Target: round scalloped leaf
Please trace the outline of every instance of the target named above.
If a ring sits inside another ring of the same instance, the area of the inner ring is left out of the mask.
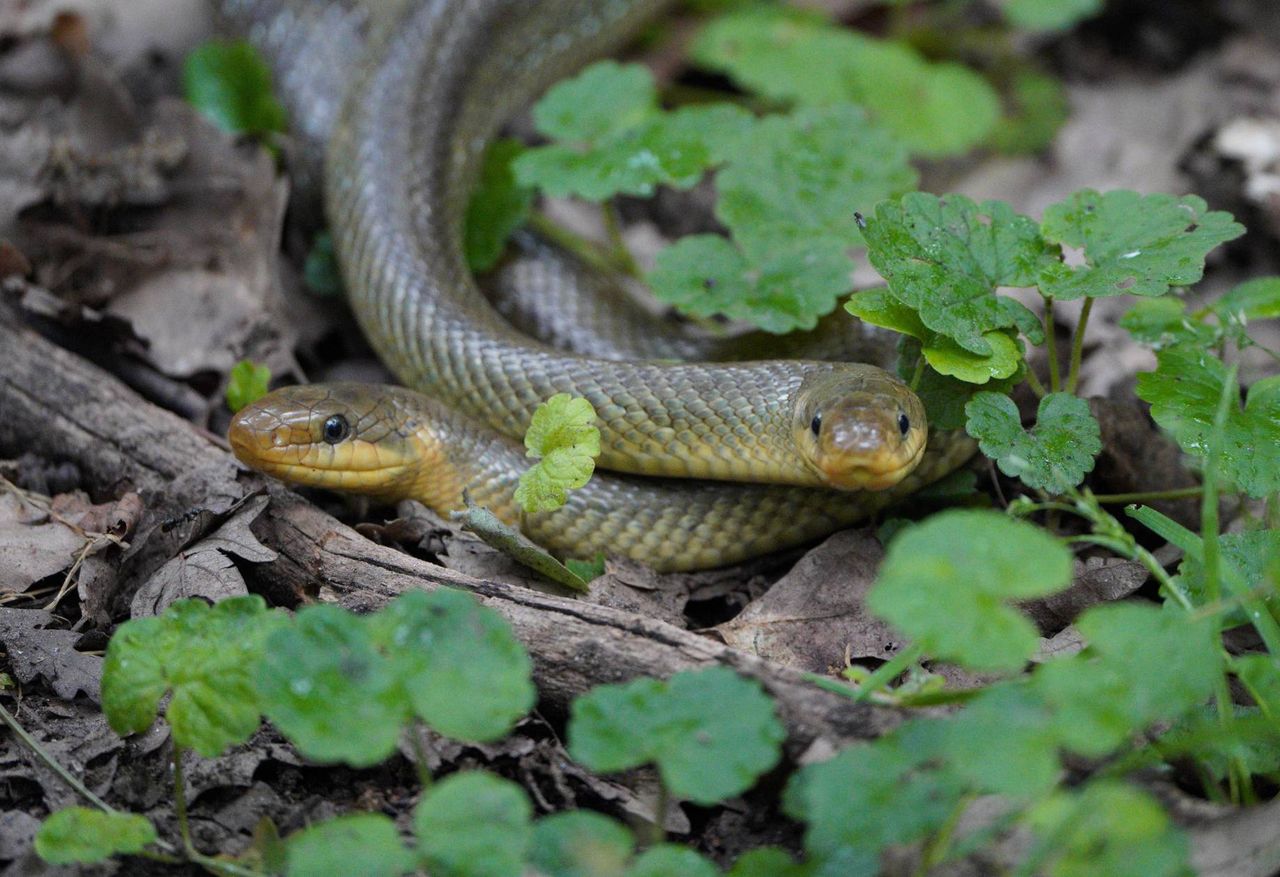
[[[1023,353],[1021,344],[1006,331],[998,330],[984,333],[982,337],[992,351],[985,355],[973,353],[963,348],[946,336],[934,336],[923,345],[922,352],[927,362],[936,372],[968,383],[980,385],[1013,376],[1023,364]]]
[[[1210,352],[1197,345],[1183,344],[1160,351],[1157,355],[1158,368],[1154,373],[1139,373],[1136,394],[1151,405],[1151,415],[1159,425],[1169,431],[1187,453],[1204,458],[1210,453],[1216,413],[1228,375],[1227,366]],[[1280,375],[1256,381],[1249,389],[1245,406],[1229,405],[1217,462],[1220,472],[1250,496],[1261,497],[1280,489],[1280,443],[1275,439],[1280,433]]]
[[[1113,779],[1092,780],[1080,790],[1058,792],[1032,808],[1027,821],[1038,839],[1052,842],[1045,848],[1044,872],[1052,877],[1091,877],[1104,874],[1110,877],[1180,877],[1191,872],[1188,839],[1171,821],[1159,802],[1146,793]]]
[[[506,621],[493,610],[481,605],[471,594],[446,587],[430,593],[417,590],[406,592],[371,619],[374,643],[386,651],[391,668],[412,703],[414,713],[436,731],[451,738],[476,741],[491,741],[505,736],[519,719],[526,715],[536,699],[530,658]]]
[[[291,625],[272,634],[260,666],[257,683],[264,713],[307,758],[325,762],[342,761],[357,767],[377,764],[394,751],[402,728],[409,716],[408,701],[388,660],[376,650],[366,619],[331,605],[317,605],[300,610]]]
[[[563,506],[567,499],[568,491],[584,486],[594,472],[595,460],[601,451],[600,436],[595,409],[586,399],[559,392],[537,407],[526,432],[524,441],[528,457],[539,458],[539,462],[521,474],[514,498],[525,511],[531,513],[555,510]]]
[[[464,221],[464,253],[469,269],[477,273],[486,271],[494,266],[503,253],[509,236],[525,222],[533,202],[533,190],[517,183],[512,168],[512,163],[526,149],[519,140],[502,138],[493,142],[486,150],[477,183],[469,201]]]
[[[927,329],[950,338],[974,354],[989,355],[993,353],[984,333],[1016,326],[1036,342],[1038,320],[1024,305],[1012,299],[995,295],[996,286],[1033,286],[1038,269],[1052,259],[1034,220],[1014,213],[1009,205],[994,200],[978,204],[961,195],[936,196],[918,191],[879,205],[863,232],[869,259],[887,282],[892,296],[915,311]]]
[[[286,842],[286,877],[347,877],[353,873],[353,863],[359,863],[358,872],[365,877],[397,877],[412,871],[415,866],[414,856],[404,843],[393,821],[381,813],[360,813],[337,817],[311,826],[289,837]]]
[[[1161,296],[1173,286],[1188,286],[1202,279],[1206,254],[1219,245],[1242,235],[1246,230],[1225,211],[1209,211],[1206,202],[1197,196],[1143,195],[1125,189],[1103,193],[1088,189],[1074,193],[1065,201],[1048,207],[1044,214],[1041,227],[1045,240],[1084,250],[1085,266],[1074,268],[1059,260],[1046,266],[1040,272],[1039,283],[1042,293],[1064,300],[1121,295]]]
[[[414,824],[419,843],[418,850],[423,867],[434,877],[517,877],[521,875],[531,837],[530,822],[532,807],[523,789],[511,781],[484,772],[464,772],[451,775],[427,789],[414,813]]]
[[[569,728],[569,751],[574,758],[595,771],[610,772],[650,763],[657,765],[667,791],[678,798],[709,806],[744,791],[777,763],[785,731],[775,714],[773,704],[757,682],[742,677],[726,667],[678,673],[666,683],[646,678],[622,685],[600,686],[574,701]]]
[[[1232,315],[1249,320],[1275,318],[1280,317],[1280,277],[1263,277],[1247,281],[1212,303],[1211,310],[1220,315]]]
[[[778,847],[760,847],[746,852],[736,859],[726,877],[808,877],[812,873],[805,865],[795,862],[790,853]]]
[[[1071,582],[1072,558],[1064,544],[1035,526],[992,511],[961,510],[942,512],[900,533],[890,544],[877,581],[868,595],[868,605],[876,614],[895,625],[932,656],[979,670],[1017,670],[1035,653],[1039,641],[1038,630],[1024,614],[1006,604],[1011,601],[1046,595],[1063,589]]]
[[[233,133],[263,134],[286,131],[286,113],[273,94],[270,69],[251,44],[243,40],[205,42],[192,51],[185,60],[183,70],[183,86],[186,99],[224,130]]]
[[[635,841],[630,831],[617,821],[592,811],[580,810],[558,813],[545,817],[534,824],[528,862],[547,877],[622,877],[635,848]]]
[[[1099,424],[1092,414],[1086,401],[1067,393],[1050,393],[1040,400],[1036,425],[1028,431],[1023,429],[1017,406],[1008,396],[983,391],[966,404],[967,432],[978,440],[983,453],[997,462],[1001,471],[1031,487],[1045,490],[1051,494],[1060,494],[1079,484],[1093,468],[1096,457],[1102,448]]]
[[[1004,0],[1004,13],[1011,23],[1018,27],[1038,31],[1065,30],[1082,20],[1092,16],[1102,9],[1102,0]]]
[[[53,865],[102,862],[114,855],[138,853],[158,838],[155,828],[148,819],[140,815],[119,812],[109,813],[82,807],[70,807],[53,813],[42,822],[35,836],[34,847],[37,854],[46,862]]]
[[[848,292],[851,266],[843,245],[831,240],[817,240],[804,249],[776,254],[757,264],[747,259],[732,243],[716,235],[689,235],[659,253],[647,279],[656,297],[695,317],[722,315],[750,323],[766,331],[777,333],[813,328],[821,316],[831,312],[840,296]]]
[[[1092,607],[1077,620],[1077,627],[1089,646],[1083,653],[1042,663],[1034,676],[1034,685],[1054,710],[1057,733],[1067,747],[1087,757],[1103,757],[1157,721],[1171,720],[1209,699],[1224,668],[1216,618],[1196,618],[1150,604],[1122,603]]]
[[[1001,113],[997,94],[980,76],[957,64],[929,62],[904,43],[879,40],[828,23],[810,13],[757,7],[729,13],[710,23],[695,42],[690,54],[700,65],[724,72],[741,85],[767,97],[806,105],[859,104],[915,152],[933,155],[961,153],[980,142],[989,132]]]
[[[855,106],[838,105],[829,107],[800,109],[786,116],[770,116],[760,120],[743,139],[727,165],[717,176],[716,213],[748,258],[754,260],[808,246],[817,240],[832,240],[847,249],[862,242],[855,211],[870,212],[879,201],[913,189],[918,179],[901,145]]]
[[[252,676],[266,636],[284,622],[283,615],[268,612],[262,598],[251,595],[227,599],[211,607],[198,598],[175,601],[162,616],[133,620],[119,627],[109,644],[103,668],[102,705],[112,729],[123,735],[145,731],[156,718],[159,701],[166,692],[174,693],[165,711],[176,743],[215,758],[229,746],[245,741],[259,725],[260,714]]]
[[[627,877],[672,877],[676,875],[683,877],[718,877],[720,872],[713,863],[692,849],[682,846],[664,843],[656,845],[646,850],[636,858],[626,873]]]
[[[550,89],[537,103],[532,111],[535,128],[546,137],[563,141],[593,142],[613,132],[635,126],[657,112],[658,106],[656,89],[651,72],[645,66],[638,64],[623,65],[607,60],[590,65],[573,78],[562,81]]]

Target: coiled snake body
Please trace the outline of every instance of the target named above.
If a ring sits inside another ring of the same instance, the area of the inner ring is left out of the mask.
[[[324,199],[353,309],[371,343],[400,379],[448,407],[405,392],[348,386],[283,391],[240,415],[231,435],[238,454],[253,466],[291,480],[393,497],[412,494],[443,510],[460,504],[462,487],[510,521],[518,517],[508,494],[525,463],[517,445],[478,426],[512,437],[522,436],[536,407],[556,392],[585,396],[596,409],[602,434],[601,467],[640,475],[771,482],[777,486],[664,481],[599,475],[562,510],[525,519],[529,534],[559,553],[587,557],[598,551],[635,557],[664,570],[712,566],[813,538],[862,517],[947,472],[972,451],[967,440],[926,441],[925,417],[918,398],[876,366],[852,363],[773,360],[720,364],[606,360],[553,349],[516,332],[480,295],[462,260],[461,221],[483,148],[506,118],[554,81],[630,33],[662,4],[651,0],[559,0],[549,3],[478,0],[389,3],[373,12],[343,3],[303,13],[262,0],[228,0],[226,9],[261,42],[279,48],[299,39],[350,47],[367,36],[372,46],[358,67],[340,113],[319,99],[325,121],[303,127],[309,136],[329,135]],[[304,36],[302,17],[324,14],[341,24],[340,37]],[[325,430],[336,413],[348,426],[338,442]],[[818,486],[874,489],[841,494]]]

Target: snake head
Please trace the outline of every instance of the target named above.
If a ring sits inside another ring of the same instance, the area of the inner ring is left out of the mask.
[[[420,458],[413,444],[415,438],[410,425],[397,409],[397,391],[393,388],[351,383],[286,387],[272,392],[239,411],[229,427],[228,440],[236,457],[251,468],[293,484],[364,494],[390,501],[401,497],[417,470]]]
[[[884,490],[897,484],[919,464],[925,449],[928,431],[924,408],[919,398],[901,381],[878,368],[868,367],[814,375],[802,384],[796,408],[795,432],[800,449],[812,466],[830,486],[842,489]]]

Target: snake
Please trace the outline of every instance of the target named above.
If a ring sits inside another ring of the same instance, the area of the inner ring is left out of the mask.
[[[399,380],[419,391],[342,385],[280,390],[238,415],[231,428],[231,445],[245,463],[291,482],[366,493],[382,499],[415,497],[440,510],[459,507],[464,490],[555,552],[570,556],[633,556],[663,571],[717,566],[818,537],[865,517],[954,468],[973,451],[967,439],[930,438],[922,404],[899,379],[873,363],[779,359],[713,362],[618,358],[554,347],[516,330],[481,294],[462,257],[460,224],[484,149],[505,119],[553,82],[631,34],[665,4],[651,0],[563,0],[538,4],[499,0],[433,0],[380,4],[375,15],[357,3],[309,4],[227,0],[223,9],[259,42],[285,46],[324,30],[301,27],[303,17],[327,16],[345,27],[343,38],[318,37],[330,60],[368,43],[343,102],[334,101],[334,64],[325,65],[315,96],[326,118],[305,133],[329,141],[323,175],[326,208],[353,313],[372,345]],[[601,473],[557,512],[520,516],[510,495],[527,461],[518,442],[538,405],[557,392],[584,397],[594,406],[602,438]]]

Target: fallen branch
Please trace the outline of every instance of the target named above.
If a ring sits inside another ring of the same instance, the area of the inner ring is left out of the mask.
[[[691,667],[722,663],[760,681],[775,699],[789,733],[788,750],[794,758],[818,741],[831,746],[881,735],[901,720],[897,711],[855,703],[807,683],[801,675],[668,624],[633,613],[472,578],[374,544],[297,496],[279,489],[253,529],[279,555],[278,560],[256,568],[256,585],[268,595],[315,593],[358,611],[373,611],[407,588],[465,587],[508,620],[533,657],[543,707],[563,712],[572,698],[595,685],[643,676],[665,677]],[[99,491],[138,490],[147,502],[147,517],[139,529],[143,534],[166,519],[199,509],[224,510],[258,487],[257,479],[242,476],[234,459],[215,439],[172,414],[146,402],[116,379],[9,319],[0,324],[0,347],[6,365],[0,383],[0,453],[33,452],[49,459],[75,461],[88,485]]]

